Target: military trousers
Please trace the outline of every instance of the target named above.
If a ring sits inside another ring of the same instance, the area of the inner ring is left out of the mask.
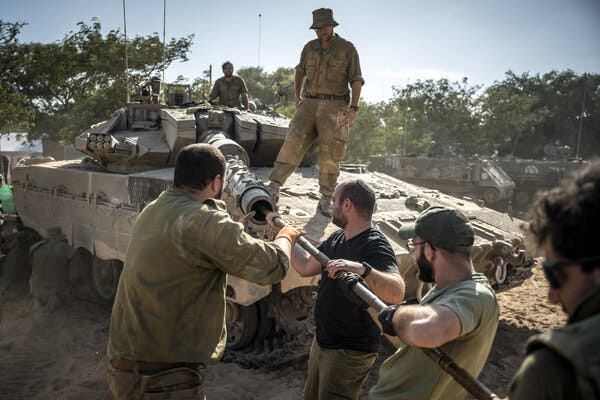
[[[347,121],[348,106],[345,100],[331,100],[311,99],[305,98],[297,108],[296,112],[290,123],[287,136],[275,162],[274,167],[270,174],[269,179],[283,185],[289,176],[295,171],[312,144],[316,141],[318,145],[318,158],[320,191],[323,196],[331,197],[335,188],[339,174],[339,163],[344,159],[349,133],[349,127]]]
[[[369,353],[360,351],[343,349],[326,349],[319,346],[315,338],[312,343],[309,358],[308,375],[304,390],[304,400],[338,400],[343,399],[356,400],[360,398],[362,385],[366,379],[370,370],[376,359],[378,353]]]
[[[109,387],[115,400],[171,399],[175,400],[205,400],[203,371],[205,366],[199,363],[155,363],[121,359],[111,359],[108,369],[108,379]]]

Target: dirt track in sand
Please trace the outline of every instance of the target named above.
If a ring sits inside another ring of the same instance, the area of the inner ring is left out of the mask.
[[[106,362],[105,352],[111,308],[78,301],[69,304],[50,315],[39,314],[32,310],[32,301],[26,293],[14,293],[4,297],[0,315],[0,351],[2,355],[2,367],[0,371],[0,399],[10,400],[15,399],[111,399],[106,382],[105,366]],[[527,339],[534,334],[564,324],[565,318],[559,307],[548,304],[546,300],[547,286],[540,268],[536,268],[534,275],[521,286],[498,295],[501,309],[501,321],[488,362],[480,378],[487,385],[499,395],[504,396],[511,378],[521,361]],[[219,364],[209,367],[206,378],[207,399],[216,400],[283,400],[300,398],[306,374],[306,363],[298,364],[278,371],[246,370],[234,364]],[[367,382],[369,388],[376,380],[377,368],[374,368]]]

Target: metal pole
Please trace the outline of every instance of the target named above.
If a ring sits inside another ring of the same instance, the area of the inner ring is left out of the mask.
[[[258,68],[260,68],[261,46],[261,18],[262,16],[259,12],[258,17],[258,64]]]
[[[420,348],[426,355],[436,363],[439,367],[450,375],[470,394],[475,398],[479,400],[497,400],[500,398],[482,383],[473,377],[465,370],[461,368],[447,355],[442,350],[438,348],[431,349],[427,348]],[[386,304],[367,288],[361,284],[356,284],[353,288],[354,293],[357,295],[378,313],[387,306]],[[324,266],[331,260],[311,244],[308,240],[303,237],[299,237],[296,243],[305,250]],[[275,218],[273,222],[278,226],[282,228],[286,225],[281,218]],[[264,210],[266,216],[266,210]]]
[[[130,92],[129,83],[128,62],[128,43],[127,38],[126,17],[126,13],[125,0],[123,0],[123,13],[124,25],[125,47],[125,65],[126,81],[126,85],[127,95],[126,93],[127,103],[131,102],[130,101]]]
[[[164,64],[166,53],[166,0],[164,0],[163,3],[163,60],[162,79],[163,84],[165,81],[165,71]]]
[[[585,107],[586,93],[585,80],[584,82],[583,93],[582,106],[582,110],[580,118],[578,137],[577,142],[576,158],[579,162],[580,156],[580,145],[581,141],[582,129],[583,120],[585,116]]]

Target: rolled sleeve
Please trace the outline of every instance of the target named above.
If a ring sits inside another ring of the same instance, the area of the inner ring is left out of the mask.
[[[352,82],[357,80],[361,82],[361,86],[365,84],[365,81],[362,75],[360,64],[359,56],[356,49],[352,44],[350,52],[350,59],[348,71],[348,75],[349,79],[348,81],[351,85]]]

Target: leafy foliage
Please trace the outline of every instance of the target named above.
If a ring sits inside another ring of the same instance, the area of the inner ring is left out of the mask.
[[[125,41],[118,30],[112,30],[103,37],[100,23],[94,19],[91,25],[82,22],[78,23],[79,31],[68,33],[62,41],[48,44],[38,43],[21,44],[15,47],[15,57],[20,61],[21,67],[11,78],[14,88],[28,98],[28,104],[36,113],[35,122],[29,133],[29,138],[34,139],[43,134],[69,140],[94,123],[101,121],[126,102],[128,85],[130,92],[139,83],[160,72],[175,60],[186,61],[193,35],[179,39],[172,39],[164,46],[157,34],[143,37],[136,37],[128,41],[129,75],[125,68]]]
[[[20,60],[18,56],[18,49],[19,45],[17,37],[25,23],[11,23],[0,20],[0,63],[3,67],[4,72],[0,76],[0,134],[17,131],[24,132],[31,128],[34,117],[34,109],[28,105],[27,96],[20,92],[18,87],[15,83],[15,78],[18,74],[20,69]]]
[[[294,69],[290,68],[281,67],[272,73],[267,73],[260,67],[245,67],[238,69],[237,74],[243,77],[247,84],[250,98],[257,100],[264,105],[280,105],[280,98],[277,94],[279,89],[287,87],[291,84],[293,85]],[[294,101],[288,97],[288,101]],[[293,86],[292,91],[293,94]]]

